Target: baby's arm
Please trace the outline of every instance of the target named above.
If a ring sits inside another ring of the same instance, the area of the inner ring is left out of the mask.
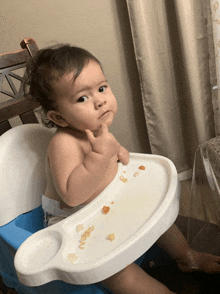
[[[117,155],[119,151],[120,145],[116,140],[112,134],[108,132],[107,124],[102,126],[100,137],[95,138],[91,132],[86,130],[87,136],[92,148],[92,150],[85,156],[75,138],[67,132],[63,132],[57,135],[50,145],[49,144],[48,153],[51,170],[56,187],[64,202],[70,206],[75,206],[84,202],[92,196],[95,192],[103,179],[103,177],[108,170],[110,161],[111,161],[115,155],[115,161],[117,161]]]

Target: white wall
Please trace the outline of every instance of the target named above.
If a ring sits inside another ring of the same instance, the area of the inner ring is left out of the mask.
[[[138,75],[135,60],[126,5],[126,0],[18,0],[1,0],[1,7],[0,11],[1,23],[1,30],[0,53],[17,50],[20,50],[19,44],[22,39],[26,37],[33,37],[37,42],[39,49],[57,43],[68,43],[82,47],[90,51],[102,62],[106,77],[118,101],[118,111],[113,124],[110,129],[120,143],[126,147],[130,152],[149,152],[149,148],[147,134],[142,106]]]

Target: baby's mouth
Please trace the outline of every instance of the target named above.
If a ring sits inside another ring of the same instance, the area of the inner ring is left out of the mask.
[[[109,112],[109,110],[107,111],[106,111],[98,118],[101,118]]]

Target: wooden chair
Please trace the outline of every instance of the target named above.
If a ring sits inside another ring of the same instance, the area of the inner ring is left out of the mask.
[[[13,98],[2,102],[0,99],[0,135],[12,128],[8,119],[19,116],[23,124],[32,123],[38,123],[38,121],[33,111],[33,110],[39,106],[35,101],[29,101],[23,97],[23,76],[21,76],[15,72],[19,69],[25,69],[26,64],[29,58],[35,55],[38,50],[39,50],[35,40],[32,38],[26,38],[20,43],[22,50],[11,52],[10,53],[0,54],[0,91],[2,96]],[[18,85],[12,80],[14,79],[20,83],[20,87],[15,87]],[[3,82],[6,83],[6,89],[3,89]],[[10,92],[7,86],[9,86]]]

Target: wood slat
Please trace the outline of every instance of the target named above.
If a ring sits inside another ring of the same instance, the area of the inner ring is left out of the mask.
[[[25,68],[26,64],[26,62],[19,64],[10,66],[6,68],[2,69],[1,68],[0,66],[0,73],[3,74],[10,74],[15,70],[22,68]],[[1,54],[0,56],[1,58]]]
[[[13,71],[26,66],[26,63],[32,55],[33,57],[39,49],[34,39],[32,38],[27,38],[22,40],[21,44],[21,50],[3,54],[0,54],[0,92],[6,95],[13,97],[13,99],[0,103],[0,135],[9,130],[11,126],[8,120],[14,117],[19,116],[23,124],[32,123],[39,123],[35,114],[33,110],[40,106],[37,102],[25,99],[23,96],[23,90],[22,83],[23,78],[18,75]],[[5,77],[13,93],[11,93],[3,89],[2,90],[3,80]],[[19,87],[18,91],[14,84],[14,80],[10,78],[12,77],[21,81],[21,85]]]
[[[25,40],[24,38],[20,44],[21,48],[23,49],[27,49],[29,52],[30,56],[34,56],[35,54],[39,49],[36,43],[35,39],[31,38],[25,38]]]
[[[10,71],[8,74],[10,76],[20,81],[24,80],[23,79],[23,76],[20,76]]]
[[[3,94],[13,98],[15,98],[15,97],[14,93],[8,91],[3,89],[0,89],[0,92],[3,93]]]
[[[35,44],[28,44],[27,46],[27,50],[28,50],[30,55],[33,56],[36,54],[39,49],[37,45]]]
[[[12,66],[24,63],[28,62],[27,61],[30,57],[30,55],[27,49],[22,49],[24,50],[16,51],[11,53],[1,54],[0,57],[0,69],[3,69]]]
[[[39,103],[38,103],[34,101],[30,101],[24,98],[20,98],[22,99],[12,99],[8,101],[4,102],[0,104],[0,122],[1,122],[16,116],[28,111],[33,110],[39,106]]]
[[[0,136],[4,133],[12,128],[9,122],[7,120],[3,122],[0,122]]]
[[[16,88],[12,80],[13,79],[11,79],[9,74],[8,74],[5,76],[8,82],[8,84],[9,84],[11,89],[16,96],[17,94],[18,93]]]
[[[29,112],[22,113],[20,116],[20,118],[23,124],[35,123],[39,123],[35,114],[33,111],[29,111]]]

